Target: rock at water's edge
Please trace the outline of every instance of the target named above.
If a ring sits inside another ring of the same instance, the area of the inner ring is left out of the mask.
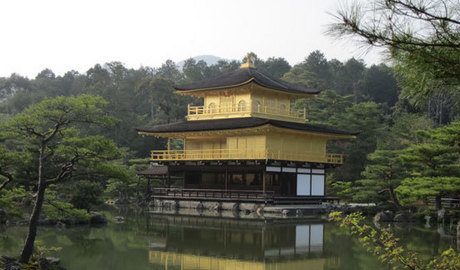
[[[91,215],[90,220],[90,224],[106,224],[108,222],[106,217],[101,213],[97,212],[92,212],[90,213]]]
[[[412,222],[416,221],[416,220],[415,216],[411,213],[407,211],[397,213],[394,217],[394,221],[397,222]]]
[[[374,222],[393,222],[394,220],[394,213],[391,211],[387,210],[377,213],[374,217]]]

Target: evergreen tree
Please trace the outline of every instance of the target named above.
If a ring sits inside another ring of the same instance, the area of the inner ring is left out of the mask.
[[[398,150],[376,150],[376,151],[368,155],[368,160],[369,164],[367,165],[362,173],[362,179],[356,181],[354,186],[353,199],[357,201],[372,202],[380,202],[389,201],[398,208],[400,203],[396,194],[395,190],[399,185],[401,181],[405,176],[405,169],[400,159],[400,154]]]

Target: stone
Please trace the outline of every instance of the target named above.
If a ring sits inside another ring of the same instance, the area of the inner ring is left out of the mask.
[[[4,268],[1,269],[10,270],[21,270],[21,266],[20,265],[15,258],[5,256],[1,256],[0,259],[0,266]]]
[[[392,211],[386,210],[387,211],[382,211],[377,213],[374,217],[374,222],[393,222],[394,220],[394,213]]]
[[[426,219],[425,228],[430,228],[431,226],[430,222],[431,218],[431,216],[427,215],[424,216],[425,221]]]
[[[122,216],[116,216],[115,215],[114,220],[116,223],[120,223],[120,224],[125,222],[125,218]]]
[[[240,203],[239,207],[240,211],[245,211],[247,210],[253,212],[257,209],[257,205],[253,203]]]
[[[58,221],[55,226],[57,227],[55,228],[61,229],[65,229],[66,228],[66,224],[60,221]]]
[[[106,217],[101,213],[97,212],[92,212],[90,213],[91,215],[90,220],[90,224],[96,225],[101,224],[106,224],[108,222]]]
[[[222,210],[232,210],[234,206],[234,203],[226,202],[222,202],[221,205]]]
[[[212,210],[219,212],[223,209],[222,208],[221,204],[218,204],[214,206]]]
[[[43,257],[38,259],[39,268],[42,269],[64,270],[66,269],[64,268],[59,265],[60,263],[60,259],[53,257]]]
[[[105,200],[105,204],[110,205],[114,205],[115,203],[115,201],[111,199],[110,199],[106,201]]]
[[[196,205],[196,209],[199,210],[204,210],[205,208],[203,204],[203,203],[200,202]]]
[[[437,213],[437,219],[438,223],[442,222],[443,218],[444,219],[446,211],[443,207],[442,209],[438,210]]]
[[[60,263],[60,259],[55,257],[47,257],[45,258],[50,264],[55,265],[61,264]]]
[[[163,200],[162,203],[161,207],[170,209],[174,209],[177,208],[177,204],[176,201],[172,200]]]
[[[394,217],[394,221],[397,222],[413,222],[415,221],[415,217],[414,216],[411,212],[407,211],[397,213]]]

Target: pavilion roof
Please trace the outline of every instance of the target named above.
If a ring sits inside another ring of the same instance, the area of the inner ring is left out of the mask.
[[[137,175],[142,176],[156,176],[167,175],[168,171],[168,167],[164,165],[148,165],[150,166],[143,170],[137,172]]]
[[[141,128],[137,128],[137,132],[154,133],[189,132],[226,130],[248,128],[257,127],[265,125],[271,125],[276,127],[308,132],[344,135],[356,135],[360,133],[358,132],[338,129],[336,128],[318,124],[300,123],[290,122],[277,120],[252,117],[248,117],[244,118],[232,118],[217,120],[218,119],[208,120],[186,121]]]
[[[183,85],[175,86],[175,89],[180,92],[184,92],[200,90],[215,90],[222,89],[244,85],[253,82],[261,86],[272,89],[289,93],[298,94],[318,94],[321,90],[306,87],[301,85],[293,84],[271,77],[271,76],[261,72],[255,68],[251,67],[241,68],[236,70],[222,74],[216,77],[210,79]]]

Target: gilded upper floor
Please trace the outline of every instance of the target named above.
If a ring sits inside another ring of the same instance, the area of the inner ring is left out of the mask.
[[[275,79],[265,74],[250,66],[246,66],[237,70],[222,75],[213,79],[175,87],[179,94],[203,98],[203,104],[198,106],[189,105],[187,109],[187,120],[200,120],[251,117],[256,117],[294,122],[306,122],[307,118],[307,113],[305,108],[299,108],[295,106],[297,99],[309,98],[318,93],[318,90],[298,85],[294,85],[281,80]]]
[[[151,152],[151,160],[156,161],[178,161],[201,160],[278,160],[321,163],[340,164],[344,161],[342,155],[327,153],[327,144],[328,140],[353,138],[355,133],[318,125],[303,123],[297,123],[267,119],[247,117],[248,118],[235,118],[216,121],[212,120],[192,121],[167,124],[138,130],[139,134],[168,138],[168,145],[166,150],[155,150]],[[179,139],[183,141],[180,149],[170,147],[169,139]]]
[[[257,70],[247,62],[239,69],[208,80],[175,87],[179,94],[197,97],[203,99],[203,104],[198,106],[188,105],[187,121],[136,129],[141,135],[168,138],[168,149],[151,151],[151,159],[155,161],[232,160],[275,160],[338,164],[343,162],[342,155],[327,153],[327,142],[331,140],[355,138],[356,132],[346,131],[320,125],[306,123],[307,117],[307,110],[296,106],[297,100],[310,98],[319,93],[319,90],[292,84],[271,77]],[[181,148],[170,148],[170,139],[179,139],[184,142]]]

